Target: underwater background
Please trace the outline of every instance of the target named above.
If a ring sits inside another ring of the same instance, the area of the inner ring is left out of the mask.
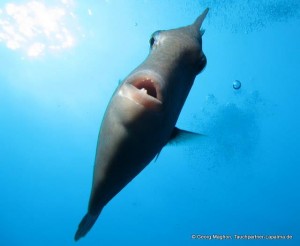
[[[300,2],[296,0],[226,1],[202,0],[97,0],[9,1],[1,0],[0,5],[0,236],[0,246],[75,245],[73,238],[79,222],[86,211],[91,185],[94,158],[99,127],[108,102],[119,82],[144,60],[149,51],[149,37],[155,30],[175,28],[191,24],[207,6],[210,11],[204,23],[203,49],[208,61],[205,70],[197,77],[177,123],[180,128],[204,134],[208,136],[198,141],[180,143],[165,147],[156,162],[152,162],[105,207],[92,230],[78,245],[258,245],[300,245],[300,128],[300,44]],[[237,239],[235,235],[258,235],[269,236],[262,239]],[[241,89],[232,88],[236,80],[241,82]],[[271,236],[287,236],[276,240]],[[232,236],[227,240],[222,235]]]

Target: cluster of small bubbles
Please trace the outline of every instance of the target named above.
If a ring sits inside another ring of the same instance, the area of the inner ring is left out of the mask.
[[[300,0],[264,0],[258,1],[242,0],[238,1],[230,0],[201,0],[201,6],[209,6],[211,9],[207,23],[212,19],[214,20],[211,25],[215,25],[219,29],[228,29],[235,33],[243,33],[247,34],[254,31],[260,30],[275,23],[282,22],[286,22],[300,17]],[[199,8],[194,8],[196,12]]]
[[[269,106],[265,102],[258,91],[249,92],[245,91],[240,97],[231,96],[227,102],[220,102],[217,97],[213,94],[208,95],[204,104],[200,109],[200,117],[196,116],[194,121],[196,132],[201,132],[206,136],[201,141],[198,146],[191,148],[191,152],[190,158],[194,158],[194,154],[205,163],[208,169],[213,169],[218,166],[222,165],[223,166],[227,165],[231,166],[236,165],[240,165],[240,163],[248,164],[255,160],[260,136],[261,113],[266,114]]]

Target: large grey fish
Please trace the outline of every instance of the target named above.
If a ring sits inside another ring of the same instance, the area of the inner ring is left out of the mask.
[[[202,36],[204,32],[200,28],[208,12],[207,8],[196,20],[193,24],[180,28],[154,32],[150,39],[150,52],[146,60],[127,76],[119,85],[113,95],[106,110],[100,129],[96,153],[92,186],[87,214],[83,218],[75,235],[76,241],[87,234],[96,221],[104,206],[134,178],[142,171],[170,140],[177,138],[178,136],[192,133],[174,127],[197,74],[201,73],[207,62],[206,57],[202,50]]]

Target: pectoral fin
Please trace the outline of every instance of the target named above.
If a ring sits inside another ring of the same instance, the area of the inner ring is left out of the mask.
[[[200,137],[206,136],[205,135],[197,133],[184,130],[180,129],[176,127],[175,127],[170,137],[168,144],[177,144],[181,142],[191,141],[192,140],[196,140]]]
[[[188,131],[180,129],[176,127],[175,126],[167,144],[173,145],[183,143],[181,142],[185,143],[191,141],[196,140],[204,136],[206,136],[205,135]],[[156,162],[162,149],[157,153],[157,154],[154,161]]]

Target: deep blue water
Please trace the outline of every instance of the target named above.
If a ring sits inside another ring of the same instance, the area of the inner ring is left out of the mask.
[[[190,24],[208,5],[210,12],[204,23],[203,49],[208,59],[207,67],[197,78],[179,118],[177,126],[204,134],[208,137],[200,141],[164,147],[157,161],[152,163],[106,206],[93,229],[77,245],[287,245],[300,245],[300,195],[299,191],[300,169],[299,145],[300,133],[300,78],[299,74],[300,54],[300,5],[298,0],[228,1],[114,0],[88,1],[76,0],[31,1],[0,1],[0,185],[1,189],[0,210],[0,246],[75,245],[73,237],[78,225],[87,208],[98,131],[107,103],[119,82],[148,55],[150,34],[155,30],[174,28]],[[291,240],[236,240],[233,235],[292,235]],[[192,235],[231,235],[233,240],[192,240]],[[235,80],[241,81],[242,87],[235,91],[232,86]]]

